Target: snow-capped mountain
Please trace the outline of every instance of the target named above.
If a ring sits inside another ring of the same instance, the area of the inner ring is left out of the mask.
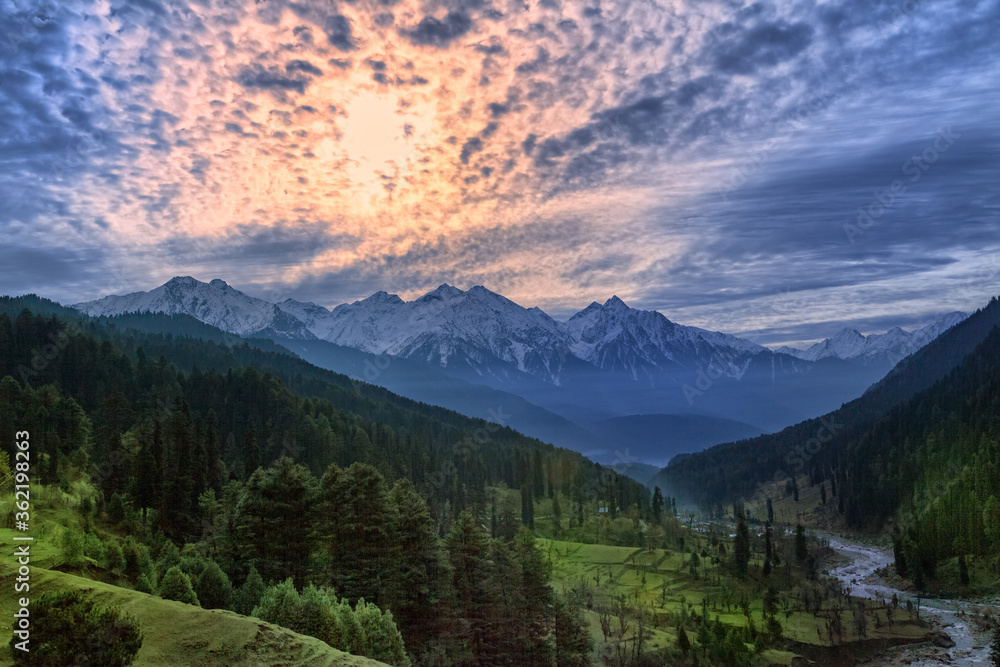
[[[397,296],[380,291],[363,300],[338,306],[331,311],[314,304],[286,301],[277,305],[287,312],[303,320],[315,336],[330,342],[372,353],[410,358],[441,366],[464,365],[479,373],[496,373],[495,360],[509,364],[516,370],[557,384],[566,359],[572,357],[567,336],[558,323],[538,309],[527,309],[481,286],[464,291],[444,283],[434,290],[410,302],[405,302]]]
[[[304,322],[312,333],[323,340],[373,353],[404,357],[446,367],[455,364],[468,366],[483,374],[497,372],[489,368],[495,359],[511,365],[517,370],[558,386],[568,365],[630,375],[634,380],[656,373],[708,364],[713,360],[729,375],[737,378],[745,364],[745,357],[765,351],[761,346],[729,335],[675,324],[658,312],[632,309],[616,296],[601,305],[595,302],[562,324],[537,308],[525,308],[479,285],[466,291],[445,284],[409,303],[382,291],[362,300],[328,310],[315,304],[286,300],[277,306]]]
[[[851,328],[844,328],[832,337],[813,345],[805,350],[801,350],[785,346],[776,350],[809,361],[832,357],[853,361],[867,365],[873,363],[886,362],[891,365],[926,345],[946,330],[968,317],[966,313],[956,311],[943,316],[924,327],[911,332],[895,327],[882,334],[873,334],[866,336]]]
[[[171,314],[186,314],[225,331],[242,336],[266,336],[273,335],[296,339],[311,339],[316,338],[302,322],[267,301],[249,296],[218,279],[205,283],[190,277],[175,277],[163,285],[148,292],[136,292],[121,296],[114,295],[88,302],[76,304],[72,307],[92,316],[109,316],[138,312],[153,312]]]
[[[410,302],[385,292],[333,308],[289,299],[277,304],[249,296],[216,279],[208,283],[180,276],[153,290],[105,298],[74,306],[91,315],[113,315],[132,312],[184,313],[235,335],[268,337],[308,355],[325,367],[357,376],[359,366],[365,379],[399,375],[402,389],[418,400],[433,400],[433,385],[444,377],[498,390],[578,424],[620,416],[693,413],[704,419],[731,419],[760,430],[771,430],[829,410],[859,394],[888,370],[881,364],[856,362],[891,352],[903,357],[964,316],[956,313],[914,333],[895,330],[868,338],[849,330],[811,349],[774,351],[735,336],[677,324],[658,312],[633,309],[617,297],[589,306],[561,323],[537,308],[525,308],[481,286],[464,290],[445,284]],[[503,399],[473,408],[467,396],[456,395],[448,399],[474,417],[502,407]],[[372,373],[382,362],[374,354],[406,359],[409,365],[386,374]],[[840,357],[820,365],[814,361],[830,356]]]
[[[763,346],[729,335],[676,324],[657,311],[644,311],[631,308],[615,295],[602,305],[595,302],[573,316],[561,327],[571,339],[570,349],[576,356],[606,371],[623,371],[637,380],[641,374],[678,368],[692,367],[697,364],[712,361],[728,375],[738,377],[746,366],[746,357],[765,351]]]

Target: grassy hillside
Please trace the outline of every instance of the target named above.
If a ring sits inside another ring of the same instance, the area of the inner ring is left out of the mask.
[[[228,666],[337,667],[382,665],[376,661],[343,653],[314,638],[298,634],[281,627],[223,610],[207,610],[52,570],[34,569],[32,573],[32,598],[51,592],[81,589],[96,597],[101,605],[111,605],[135,617],[141,626],[144,641],[134,665],[165,666]],[[0,606],[5,620],[4,637],[9,636],[12,630],[10,623],[16,602],[12,586],[4,586],[0,595]],[[12,665],[9,646],[5,642],[0,650],[0,662]],[[8,581],[14,570],[8,561],[0,564],[0,574]],[[10,531],[4,531],[4,553],[11,553]]]
[[[210,610],[161,598],[60,571],[62,555],[57,543],[63,530],[60,524],[71,520],[64,512],[44,512],[33,531],[30,598],[35,599],[46,593],[82,590],[97,598],[99,606],[111,606],[135,617],[143,632],[143,645],[133,665],[140,666],[199,666],[374,667],[383,663],[337,651],[318,639],[295,633],[282,627],[224,610]],[[0,613],[3,619],[0,649],[0,665],[12,664],[8,639],[13,630],[11,621],[17,608],[17,599],[25,594],[14,592],[15,563],[13,556],[16,531],[4,527],[0,532],[0,544],[5,555],[0,561]],[[32,641],[40,640],[38,633],[33,633]]]

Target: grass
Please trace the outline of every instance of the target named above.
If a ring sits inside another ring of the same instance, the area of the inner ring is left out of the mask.
[[[33,496],[32,526],[30,598],[35,599],[46,593],[82,589],[98,599],[100,605],[112,606],[136,618],[143,633],[143,645],[134,663],[137,667],[189,665],[195,666],[350,667],[374,667],[383,663],[337,651],[318,639],[298,634],[282,627],[224,610],[207,610],[56,570],[63,560],[59,545],[64,526],[73,526],[78,522],[75,497],[55,489],[46,489]],[[8,641],[13,632],[12,620],[20,598],[27,594],[14,591],[17,564],[13,556],[16,535],[26,535],[7,527],[0,529],[0,613],[3,630],[0,648],[0,666],[13,664]],[[0,517],[7,519],[10,499],[0,502]],[[31,639],[38,642],[37,633]]]
[[[539,539],[540,548],[548,554],[552,567],[553,586],[558,590],[586,591],[584,598],[590,598],[593,610],[586,614],[596,644],[600,645],[604,639],[596,610],[622,599],[635,609],[643,609],[653,621],[648,647],[650,651],[675,646],[677,620],[683,613],[688,617],[701,614],[703,601],[713,622],[718,617],[723,624],[739,627],[747,625],[747,618],[737,603],[742,593],[750,598],[750,617],[758,629],[764,625],[763,602],[760,590],[754,590],[753,579],[760,576],[761,561],[752,562],[750,579],[744,584],[729,578],[704,558],[697,577],[691,574],[688,565],[690,554],[679,551],[659,549],[654,550]],[[783,626],[783,636],[792,642],[819,647],[831,646],[826,631],[826,618],[801,609],[796,591],[783,592],[778,617]],[[875,612],[882,623],[878,629],[870,621],[866,641],[883,640],[895,643],[915,640],[925,636],[928,630],[922,623],[916,622],[903,610],[896,610],[892,630],[887,626],[884,610]],[[793,651],[770,649],[763,654],[765,664],[788,665],[799,655]],[[853,611],[844,610],[841,617],[848,642],[858,641],[853,629]],[[776,582],[784,575],[778,567],[771,576]],[[696,545],[699,536],[688,537],[688,545]]]

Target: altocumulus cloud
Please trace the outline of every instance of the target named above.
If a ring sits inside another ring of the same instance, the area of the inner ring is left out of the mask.
[[[436,9],[413,0],[394,3],[135,1],[41,3],[31,6],[0,0],[0,21],[12,36],[0,49],[0,231],[28,262],[8,258],[19,278],[5,279],[4,292],[32,284],[70,302],[98,296],[106,286],[93,278],[95,268],[121,266],[137,287],[222,265],[231,283],[306,295],[328,305],[365,296],[370,287],[411,295],[443,281],[485,284],[525,303],[563,312],[616,293],[638,306],[661,309],[677,320],[789,340],[825,335],[831,311],[870,327],[892,316],[917,318],[977,304],[948,300],[997,246],[998,59],[991,27],[1000,23],[998,0],[920,4],[911,12],[890,3],[706,2],[693,7],[614,1],[584,7],[576,3],[449,3]],[[842,227],[945,125],[962,136],[855,244],[845,243]],[[800,328],[766,302],[790,291],[800,296]]]

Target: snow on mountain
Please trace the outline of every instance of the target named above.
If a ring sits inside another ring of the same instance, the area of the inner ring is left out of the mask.
[[[464,291],[444,283],[434,290],[410,302],[405,302],[395,295],[378,292],[367,298],[350,304],[343,304],[330,311],[315,305],[288,301],[278,304],[280,308],[304,321],[315,335],[327,341],[372,353],[406,357],[444,366],[459,359],[475,367],[486,367],[495,359],[512,364],[517,370],[557,382],[562,359],[568,354],[568,341],[556,322],[538,309],[527,309],[481,286]]]
[[[178,277],[151,291],[107,297],[73,306],[89,315],[109,315],[145,311],[186,314],[236,335],[281,336],[297,339],[321,339],[374,354],[386,354],[508,379],[515,370],[558,385],[569,367],[623,374],[637,380],[665,372],[686,371],[712,364],[728,376],[740,378],[752,359],[767,349],[732,335],[676,324],[658,312],[633,309],[615,295],[602,304],[595,302],[561,323],[537,308],[525,308],[479,285],[466,291],[444,284],[411,302],[381,291],[364,299],[330,309],[317,304],[288,299],[276,305],[242,293],[217,278],[206,284],[190,277]],[[964,313],[952,313],[912,333],[895,327],[884,334],[865,336],[853,329],[846,329],[804,351],[786,347],[776,350],[810,362],[832,356],[865,364],[898,361],[965,317]]]
[[[965,319],[968,315],[961,312],[952,312],[937,319],[923,328],[911,332],[895,327],[882,334],[863,335],[854,329],[844,328],[832,337],[813,345],[805,350],[801,350],[784,346],[774,351],[789,354],[805,360],[812,361],[830,357],[856,361],[866,365],[872,363],[883,361],[893,364],[926,345],[952,326]]]
[[[249,296],[229,286],[225,281],[217,279],[204,283],[190,277],[175,277],[163,285],[148,292],[136,292],[121,296],[111,295],[94,301],[76,304],[72,307],[92,316],[111,316],[134,312],[154,312],[170,314],[186,314],[225,331],[243,336],[257,335],[264,336],[272,334],[298,339],[315,339],[302,322],[267,301]]]
[[[657,311],[646,311],[630,308],[616,295],[602,305],[595,302],[571,317],[562,327],[572,340],[570,347],[574,354],[604,370],[625,372],[636,378],[644,371],[690,365],[691,361],[704,362],[713,358],[734,375],[739,375],[742,364],[736,363],[734,357],[757,354],[765,349],[757,344],[729,335],[676,324]]]

